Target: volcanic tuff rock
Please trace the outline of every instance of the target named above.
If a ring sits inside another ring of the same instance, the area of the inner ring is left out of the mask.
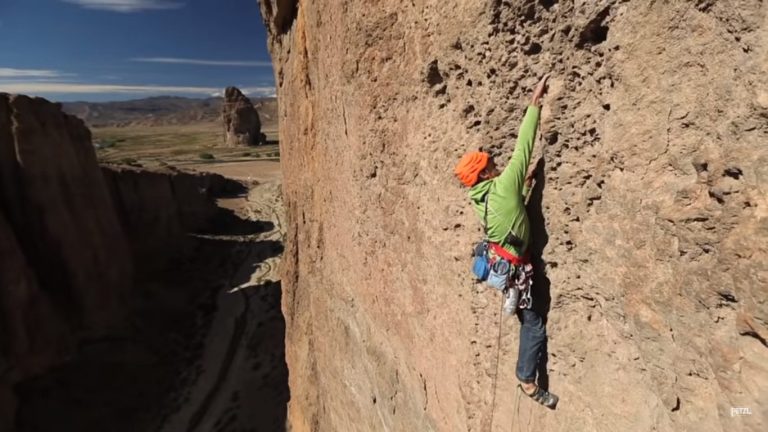
[[[224,123],[225,133],[225,142],[227,146],[247,146],[263,144],[265,140],[264,136],[261,132],[261,124],[258,113],[251,102],[240,90],[235,87],[226,88],[224,101],[222,105],[222,118]]]
[[[289,416],[294,431],[379,430],[506,430],[527,425],[536,430],[699,430],[767,430],[768,418],[768,146],[768,3],[751,1],[463,1],[262,0],[284,123],[280,135],[288,229],[283,282],[291,395]],[[503,163],[509,159],[530,90],[543,73],[552,73],[550,92],[545,99],[537,151],[544,156],[544,168],[529,203],[535,238],[532,248],[537,268],[534,303],[548,315],[549,351],[547,370],[550,388],[562,397],[557,411],[547,411],[514,391],[518,324],[513,317],[500,320],[500,296],[472,282],[468,268],[470,244],[481,236],[480,226],[451,170],[462,152],[481,147]],[[750,408],[751,415],[732,415],[731,407]]]

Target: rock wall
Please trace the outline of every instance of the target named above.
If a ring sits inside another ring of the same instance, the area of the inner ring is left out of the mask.
[[[80,120],[62,113],[59,106],[40,99],[0,94],[0,305],[2,312],[0,323],[0,362],[3,366],[0,378],[1,427],[10,414],[5,409],[13,398],[9,385],[25,377],[36,374],[69,357],[79,339],[103,334],[121,326],[124,313],[123,302],[131,283],[132,263],[127,243],[99,169],[90,139],[90,133]]]
[[[768,56],[768,4],[754,1],[490,1],[478,2],[422,0],[389,2],[262,0],[280,102],[280,137],[288,227],[283,280],[291,397],[289,416],[294,431],[377,430],[503,430],[526,427],[542,430],[700,430],[765,430],[768,425],[768,245]],[[530,89],[543,73],[552,73],[550,93],[545,98],[537,150],[545,162],[530,202],[537,272],[534,302],[548,315],[549,351],[546,380],[562,400],[556,411],[547,411],[514,391],[518,324],[516,318],[501,319],[499,295],[472,283],[468,269],[470,244],[480,236],[480,227],[450,171],[465,150],[483,148],[503,163],[509,158]],[[750,415],[734,415],[732,407],[750,408]]]
[[[216,203],[216,198],[246,193],[246,188],[240,183],[216,174],[201,174],[169,168],[151,171],[123,166],[105,165],[102,169],[106,183],[114,202],[123,228],[129,237],[132,253],[139,269],[146,274],[163,270],[173,259],[178,259],[191,243],[190,233],[203,233],[217,225],[221,225],[221,230],[232,228],[239,220],[229,212],[220,208]]]

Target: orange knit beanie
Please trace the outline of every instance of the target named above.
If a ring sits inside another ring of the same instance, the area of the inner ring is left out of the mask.
[[[470,187],[474,186],[477,183],[479,174],[487,165],[489,157],[488,153],[476,151],[464,155],[456,166],[454,172],[458,178],[465,186]]]

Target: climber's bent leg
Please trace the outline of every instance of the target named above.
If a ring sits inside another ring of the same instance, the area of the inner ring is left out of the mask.
[[[521,324],[518,359],[516,371],[516,375],[520,382],[527,384],[531,384],[535,382],[537,368],[543,351],[546,345],[546,329],[542,317],[536,312],[530,309],[520,309],[517,314]]]

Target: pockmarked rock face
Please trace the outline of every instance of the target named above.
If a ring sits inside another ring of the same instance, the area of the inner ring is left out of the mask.
[[[249,146],[263,144],[265,140],[264,136],[261,132],[261,124],[257,110],[249,99],[236,87],[228,87],[225,91],[225,96],[222,105],[222,119],[224,123],[225,133],[225,144],[228,146]]]
[[[80,338],[99,336],[122,326],[125,315],[125,296],[132,282],[132,262],[127,242],[97,163],[89,131],[79,119],[63,113],[58,105],[41,99],[0,94],[0,309],[0,362],[3,366],[0,376],[0,429],[12,414],[10,386],[22,378],[37,374],[69,357]]]
[[[763,2],[525,1],[313,1],[269,0],[260,2],[269,37],[280,104],[280,139],[288,229],[282,281],[291,395],[289,417],[294,431],[377,430],[497,431],[521,425],[547,431],[766,430],[768,425],[768,148],[768,5]],[[471,244],[481,236],[480,223],[469,209],[467,193],[451,175],[454,164],[466,150],[485,149],[503,166],[513,150],[518,126],[533,85],[545,73],[552,74],[550,91],[545,98],[536,152],[545,159],[528,207],[533,226],[532,253],[538,269],[533,303],[547,314],[549,342],[545,377],[561,401],[557,411],[548,411],[516,392],[514,371],[520,323],[514,318],[501,318],[499,295],[472,282],[469,271]]]

